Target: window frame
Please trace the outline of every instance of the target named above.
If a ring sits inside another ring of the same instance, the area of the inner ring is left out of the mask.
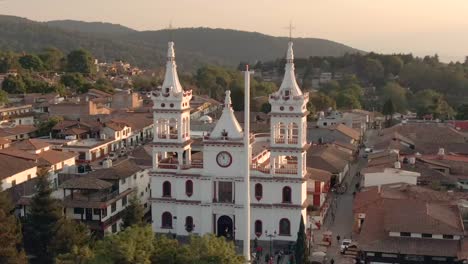
[[[291,236],[291,224],[290,220],[286,218],[282,218],[281,220],[280,218],[279,225],[279,233],[277,233],[281,236]],[[287,232],[281,232],[286,230],[282,230],[282,223],[285,222],[288,224],[288,228]]]
[[[292,202],[292,190],[290,186],[284,186],[282,190],[282,203],[287,203],[291,204]],[[285,190],[289,190],[289,194],[287,196],[289,197],[286,197],[285,192]],[[284,199],[287,198],[289,199]]]
[[[259,201],[263,198],[263,185],[260,183],[256,183],[254,188],[254,192],[255,198],[256,198],[258,202]]]
[[[166,211],[161,215],[161,228],[164,229],[173,229],[173,227],[172,214],[170,212]]]
[[[193,185],[193,181],[191,180],[187,180],[185,183],[185,192],[188,197],[191,197],[193,194],[194,187]]]
[[[256,220],[254,223],[254,232],[257,237],[260,237],[262,235],[263,231],[263,222],[260,220]]]
[[[162,185],[162,196],[165,197],[173,197],[171,196],[172,194],[171,185],[170,181],[164,181]]]

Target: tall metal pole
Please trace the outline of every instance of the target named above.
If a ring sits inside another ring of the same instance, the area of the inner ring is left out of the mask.
[[[244,100],[245,98],[244,107],[244,151],[245,149],[244,162],[245,166],[244,171],[245,178],[244,179],[244,190],[245,194],[244,201],[244,233],[243,252],[245,259],[246,263],[250,263],[250,173],[251,151],[249,139],[250,137],[250,73],[248,65],[246,65],[246,69],[244,73],[245,88],[244,93]]]

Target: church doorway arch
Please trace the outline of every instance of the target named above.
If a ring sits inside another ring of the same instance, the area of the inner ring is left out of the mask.
[[[220,217],[219,216],[217,223],[217,236],[223,236],[227,238],[228,239],[232,239],[233,237],[233,221],[231,217],[224,215]]]

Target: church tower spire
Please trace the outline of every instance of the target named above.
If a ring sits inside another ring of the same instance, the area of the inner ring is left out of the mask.
[[[296,81],[295,72],[294,61],[293,42],[289,40],[288,47],[286,57],[285,73],[280,88],[278,92],[283,93],[281,94],[288,95],[297,96],[302,95],[302,92],[298,85]]]
[[[243,135],[241,126],[240,125],[234,114],[234,111],[232,107],[232,103],[230,94],[232,93],[227,89],[224,104],[224,108],[221,116],[215,127],[211,133],[210,136],[211,139],[241,139]]]

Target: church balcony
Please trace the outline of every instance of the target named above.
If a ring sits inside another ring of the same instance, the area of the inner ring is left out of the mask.
[[[178,134],[174,134],[172,133],[170,134],[157,134],[157,138],[162,139],[178,139]]]

